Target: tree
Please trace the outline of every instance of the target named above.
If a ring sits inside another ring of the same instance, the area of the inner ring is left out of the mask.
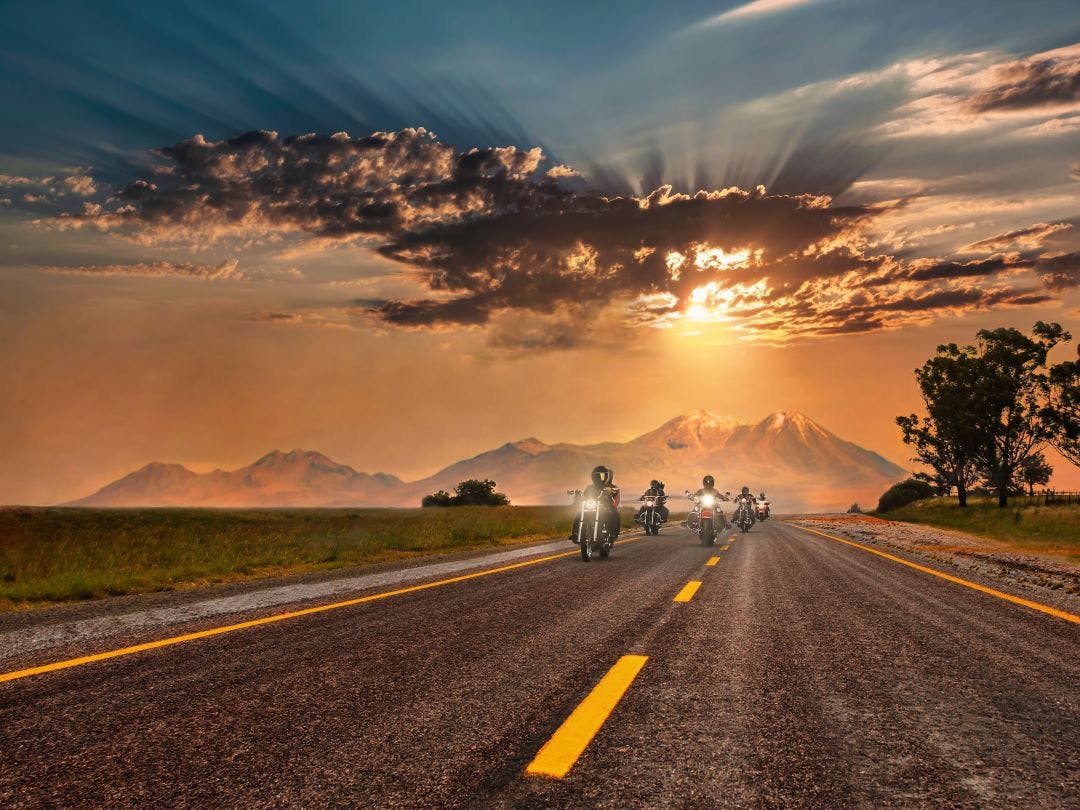
[[[1022,461],[1020,467],[1020,480],[1027,485],[1029,497],[1034,495],[1034,485],[1044,486],[1048,484],[1054,469],[1049,465],[1041,451],[1029,456]]]
[[[939,494],[948,495],[955,486],[960,507],[967,506],[967,490],[977,479],[976,459],[981,439],[970,418],[977,394],[980,369],[973,347],[960,348],[955,343],[937,346],[937,355],[926,362],[915,374],[927,413],[923,419],[914,414],[897,417],[896,422],[901,429],[903,441],[916,449],[915,460],[933,468],[934,474],[920,473],[914,477],[930,484]]]
[[[974,400],[970,415],[978,440],[975,462],[981,474],[998,494],[999,507],[1007,507],[1010,487],[1025,459],[1032,455],[1051,435],[1045,418],[1050,392],[1050,380],[1046,367],[1048,351],[1061,342],[1072,338],[1059,324],[1040,322],[1033,327],[1033,337],[1028,337],[1012,327],[978,331],[976,347],[965,347],[972,352],[979,373],[974,381]]]
[[[509,500],[506,494],[495,492],[496,482],[489,479],[482,480],[470,479],[458,484],[455,488],[456,494],[455,501],[461,505],[477,505],[500,506],[509,504]]]
[[[450,493],[443,490],[440,490],[435,493],[423,497],[421,507],[440,507],[453,505],[453,497]]]
[[[911,478],[892,486],[880,497],[877,509],[880,512],[886,512],[909,504],[915,501],[931,497],[934,493],[933,488],[929,483]]]
[[[1050,395],[1047,407],[1043,414],[1050,436],[1050,442],[1061,455],[1074,464],[1080,466],[1080,359],[1073,361],[1066,361],[1052,367],[1050,371]]]
[[[496,482],[489,479],[480,480],[476,479],[469,479],[458,484],[453,495],[443,490],[423,497],[421,504],[424,507],[438,507],[476,505],[487,506],[502,506],[509,505],[509,500],[506,495],[495,491]]]

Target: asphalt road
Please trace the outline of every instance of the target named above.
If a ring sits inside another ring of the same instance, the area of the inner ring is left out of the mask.
[[[0,684],[0,806],[153,806],[644,807],[918,805],[980,806],[1080,806],[1080,627],[772,520],[739,537],[726,551],[702,548],[680,527],[618,546],[609,560],[586,564],[572,556]],[[649,658],[564,779],[526,775],[531,760],[613,665],[627,654]],[[672,601],[690,580],[703,583],[688,602]]]

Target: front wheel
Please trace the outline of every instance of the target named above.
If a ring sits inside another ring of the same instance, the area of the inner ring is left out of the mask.
[[[702,521],[700,531],[701,545],[707,547],[715,544],[715,532],[712,520],[708,521]]]
[[[593,542],[594,527],[583,519],[579,525],[579,532],[578,537],[580,549],[581,557],[584,562],[588,562],[592,559],[593,553]]]
[[[603,559],[607,559],[609,556],[611,548],[610,544],[602,544],[599,550],[599,556]]]

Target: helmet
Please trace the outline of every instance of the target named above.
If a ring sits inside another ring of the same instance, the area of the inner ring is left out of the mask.
[[[750,492],[749,487],[747,486],[743,486],[741,490],[742,494],[749,494]]]
[[[712,488],[715,484],[715,478],[711,475],[706,475],[703,479],[702,483],[705,488]]]
[[[658,489],[662,486],[660,482],[659,481],[654,479],[650,481],[650,488],[654,489]]]
[[[592,470],[591,477],[595,486],[600,487],[606,486],[610,484],[614,475],[611,470],[603,465],[599,465]]]
[[[765,499],[765,493],[763,492],[761,492],[759,497],[763,500]]]

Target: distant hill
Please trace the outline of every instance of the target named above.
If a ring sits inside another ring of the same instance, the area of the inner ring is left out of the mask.
[[[591,445],[547,444],[533,437],[512,442],[453,464],[420,481],[406,482],[390,474],[364,474],[314,451],[273,452],[239,470],[197,474],[177,464],[149,464],[74,504],[92,506],[184,505],[189,506],[348,506],[375,505],[416,506],[423,495],[470,478],[492,478],[514,503],[566,503],[565,489],[583,486],[592,467],[602,463],[613,468],[626,499],[635,499],[653,477],[666,481],[669,494],[678,495],[685,488],[696,488],[705,472],[714,474],[721,489],[736,490],[744,484],[756,491],[765,490],[780,512],[846,508],[854,500],[873,501],[886,486],[905,477],[906,471],[873,452],[836,436],[804,415],[793,411],[777,412],[754,424],[701,411],[675,418],[652,431],[627,442],[610,442]]]
[[[273,451],[250,465],[233,471],[216,470],[202,475],[177,464],[150,463],[73,504],[83,506],[206,506],[229,507],[252,506],[314,506],[349,505],[372,502],[386,502],[389,494],[404,485],[396,476],[379,473],[371,475],[337,463],[321,453],[301,450]]]

